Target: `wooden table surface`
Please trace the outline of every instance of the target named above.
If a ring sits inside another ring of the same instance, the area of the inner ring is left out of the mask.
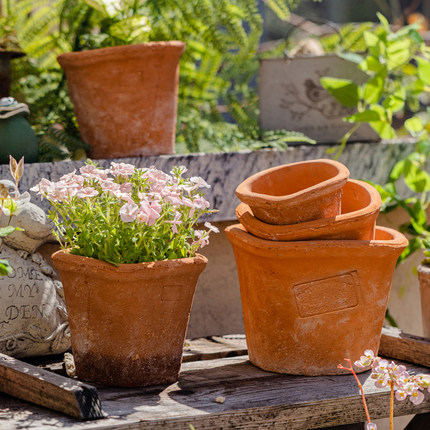
[[[0,394],[0,429],[124,429],[190,429],[190,423],[196,430],[205,429],[315,429],[364,422],[365,418],[359,390],[352,375],[313,377],[282,375],[261,370],[250,363],[246,354],[246,344],[243,334],[195,340],[186,345],[180,379],[177,383],[166,386],[131,389],[96,387],[106,418],[89,421],[80,421],[62,414],[16,399],[5,394]],[[368,371],[358,375],[364,388],[372,420],[389,416],[389,389],[377,389]],[[416,407],[408,400],[401,402],[395,401],[395,415],[423,414],[430,412],[430,393],[426,392],[424,402]],[[430,374],[430,368],[407,363],[408,370],[418,373]],[[422,425],[410,428],[430,429],[430,414],[420,415]],[[223,403],[218,402],[220,397],[225,399]],[[363,428],[359,426],[347,428]]]

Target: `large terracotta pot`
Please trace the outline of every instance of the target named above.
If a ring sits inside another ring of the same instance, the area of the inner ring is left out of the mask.
[[[333,217],[314,220],[297,224],[281,225],[274,225],[265,223],[254,217],[252,211],[248,205],[242,203],[237,207],[236,212],[238,219],[248,232],[263,239],[284,241],[316,239],[337,239],[360,240],[370,240],[374,238],[375,223],[381,207],[381,198],[377,190],[371,185],[362,181],[350,179],[342,188],[341,205],[341,214]]]
[[[135,264],[121,264],[117,267],[111,264],[90,258],[68,254],[62,250],[53,254],[53,261],[59,272],[63,284],[70,325],[72,348],[76,366],[77,376],[81,379],[106,385],[127,387],[171,383],[178,379],[182,356],[183,345],[196,284],[199,275],[206,266],[207,259],[200,255],[190,258]]]
[[[326,375],[342,373],[336,366],[346,358],[357,361],[366,349],[378,351],[392,277],[398,257],[407,244],[407,240],[402,234],[388,228],[376,227],[375,240],[370,241],[348,240],[321,240],[289,242],[270,241],[257,238],[245,231],[244,227],[238,224],[227,228],[226,234],[233,246],[239,278],[246,335],[250,359],[253,364],[265,370],[283,373],[309,375]]]
[[[421,303],[422,317],[423,333],[425,337],[430,337],[430,267],[426,265],[422,264],[418,266],[418,275],[420,286],[420,293]]]
[[[241,201],[249,205],[255,217],[269,224],[283,225],[309,221],[316,219],[332,217],[340,214],[341,204],[340,200],[342,188],[349,178],[349,170],[339,162],[332,160],[320,159],[283,165],[267,169],[257,173],[248,178],[237,187],[236,194]]]
[[[112,47],[80,52],[65,53],[58,56],[58,61],[65,72],[68,86],[79,126],[82,139],[92,147],[91,158],[111,158],[170,154],[175,152],[175,139],[179,72],[179,60],[185,48],[185,42],[171,41]]]

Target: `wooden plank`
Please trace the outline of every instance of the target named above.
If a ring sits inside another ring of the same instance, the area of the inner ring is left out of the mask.
[[[212,336],[210,337],[187,340],[185,344],[183,356],[183,362],[186,362],[236,356],[247,355],[247,348],[245,334],[238,334],[236,335]]]
[[[99,388],[99,395],[108,418],[102,420],[79,424],[71,419],[49,411],[41,412],[31,405],[24,408],[33,430],[49,430],[54,428],[103,430],[118,429],[160,429],[189,430],[191,424],[198,430],[231,429],[258,429],[293,430],[314,429],[365,422],[365,418],[359,390],[352,375],[309,377],[276,374],[259,369],[250,363],[246,355],[212,360],[201,360],[183,364],[179,381],[168,386],[151,387],[136,389]],[[377,389],[368,371],[358,375],[365,391],[371,418],[375,419],[389,417],[389,389]],[[426,392],[424,402],[416,407],[409,401],[395,402],[395,416],[430,412],[430,394]],[[16,400],[16,404],[8,403],[6,408],[0,407],[0,418],[9,419],[11,423],[18,423],[23,404]],[[412,372],[429,374],[430,370],[410,364],[407,368]],[[223,403],[217,402],[221,396],[225,399]]]
[[[382,331],[381,341],[379,351],[379,355],[402,360],[428,367],[430,367],[430,339],[403,333],[400,329],[392,327],[387,328],[385,326]]]
[[[104,417],[101,407],[96,388],[90,385],[73,380],[36,367],[29,364],[0,353],[0,391],[21,399],[64,413],[78,419],[83,420],[96,419]]]

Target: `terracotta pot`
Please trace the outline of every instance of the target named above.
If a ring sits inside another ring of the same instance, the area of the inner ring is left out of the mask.
[[[320,219],[297,224],[283,225],[274,225],[265,223],[254,217],[252,211],[248,205],[242,203],[237,207],[236,212],[238,219],[248,232],[258,237],[269,240],[290,241],[294,240],[325,239],[366,240],[373,240],[375,224],[381,205],[381,198],[377,190],[373,186],[362,181],[349,179],[342,189],[341,206],[341,214],[334,217]]]
[[[58,61],[65,72],[68,86],[79,126],[82,139],[92,147],[91,158],[111,158],[170,154],[175,152],[175,140],[179,70],[179,60],[185,48],[185,42],[171,41],[112,47],[80,52],[65,53],[58,56]]]
[[[121,264],[117,267],[111,264],[90,258],[68,254],[63,251],[57,251],[52,257],[55,265],[59,271],[63,284],[70,325],[72,348],[76,366],[77,375],[80,379],[106,385],[128,387],[170,383],[178,380],[186,331],[193,297],[198,277],[206,265],[207,259],[201,255],[191,258],[136,264]]]
[[[244,227],[238,224],[227,228],[226,234],[233,246],[239,278],[246,335],[251,362],[262,369],[274,372],[307,375],[328,375],[342,373],[337,367],[346,357],[357,361],[366,349],[378,351],[392,277],[398,257],[407,244],[407,240],[402,234],[388,228],[376,227],[375,241],[337,240],[283,242],[267,241],[253,236],[245,231]]]
[[[421,305],[422,315],[423,335],[426,337],[430,337],[430,267],[422,264],[418,266],[418,275],[420,286],[420,291]]]
[[[335,216],[340,214],[340,205],[341,189],[349,177],[349,170],[339,162],[331,160],[320,159],[289,164],[270,168],[253,175],[240,184],[236,190],[237,197],[243,202],[249,205],[255,217],[266,223],[279,225],[296,223]]]

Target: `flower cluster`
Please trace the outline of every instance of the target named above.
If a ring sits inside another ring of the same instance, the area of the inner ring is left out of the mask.
[[[194,256],[198,248],[208,244],[210,231],[218,231],[210,223],[204,223],[208,230],[196,229],[198,218],[205,213],[210,213],[209,204],[198,188],[210,187],[201,177],[182,178],[187,169],[182,166],[174,167],[169,175],[153,167],[140,169],[130,164],[112,162],[109,169],[101,169],[96,163],[89,161],[77,173],[75,171],[61,177],[59,182],[52,182],[44,178],[32,190],[49,200],[53,208],[49,215],[56,225],[56,237],[71,253],[110,262],[114,264],[127,263],[136,263]]]
[[[389,387],[393,387],[395,392],[395,398],[400,401],[404,400],[407,398],[416,405],[420,404],[424,399],[424,395],[422,391],[426,389],[430,392],[430,375],[412,375],[407,371],[406,367],[375,356],[372,350],[366,350],[359,360],[354,363],[355,366],[361,368],[372,367],[371,378],[375,380],[375,386],[379,388]]]

